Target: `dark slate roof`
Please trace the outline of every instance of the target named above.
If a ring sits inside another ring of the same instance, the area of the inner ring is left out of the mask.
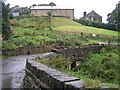
[[[89,13],[87,15],[90,15],[91,14],[92,15],[92,14],[96,14],[97,16],[103,17],[96,13],[94,10],[93,10]],[[94,16],[94,15],[93,15]]]

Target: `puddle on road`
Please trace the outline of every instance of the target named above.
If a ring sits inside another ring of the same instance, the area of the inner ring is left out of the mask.
[[[8,73],[4,73],[2,74],[3,76],[3,82],[2,87],[5,88],[21,88],[23,83],[23,79],[25,74],[25,70],[22,70],[15,73],[15,72]],[[6,87],[6,85],[7,85],[7,86]]]
[[[20,58],[9,58],[11,59],[4,60],[2,64],[2,88],[21,88],[22,85],[25,72],[25,63],[26,63],[25,59],[23,60],[22,58],[20,61]]]
[[[39,56],[39,57],[42,56],[47,57],[45,56],[50,56],[51,52],[49,55],[48,53],[43,55],[42,54],[40,55],[41,54],[31,55],[15,56],[7,58],[6,60],[3,60],[2,67],[3,72],[2,73],[3,80],[2,81],[2,87],[5,88],[21,88],[23,83],[23,79],[25,74],[25,69],[26,59],[32,59]]]
[[[23,71],[20,71],[16,73],[15,74],[13,77],[12,83],[12,87],[17,88],[21,88],[22,86],[25,73],[25,70],[21,70]]]
[[[14,73],[15,72],[12,72],[8,73],[2,73],[2,75],[9,75]]]

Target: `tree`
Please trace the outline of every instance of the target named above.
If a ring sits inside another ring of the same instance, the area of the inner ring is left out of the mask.
[[[118,25],[120,21],[119,22],[120,16],[120,0],[117,5],[116,6],[116,7],[112,12],[107,15],[108,18],[107,19],[108,23],[111,24],[115,25],[116,27]]]
[[[50,23],[50,27],[49,27],[51,31],[52,29],[52,12],[50,11],[46,14],[48,14],[48,18]]]
[[[53,2],[50,2],[49,6],[54,7],[52,6],[56,6],[57,5]]]
[[[51,6],[52,7],[57,5],[53,2],[48,3],[50,4],[38,4],[38,6]]]
[[[119,3],[116,5],[118,10],[117,9],[118,14],[117,27],[118,31],[120,28],[120,0]]]
[[[28,15],[30,10],[29,9],[28,7],[20,7],[20,13],[23,15]]]
[[[33,8],[38,5],[34,4],[32,6]]]
[[[38,6],[48,6],[48,4],[38,4]]]
[[[18,5],[17,5],[11,8],[10,9],[10,13],[12,14],[14,12],[19,12],[21,16],[22,15],[28,15],[30,11],[30,8],[32,7],[34,6],[32,6],[29,8],[27,7],[21,7]]]
[[[50,21],[50,30],[52,30],[52,10],[51,10],[47,13]],[[50,2],[48,6],[51,6],[51,9],[54,5],[55,6],[57,5],[53,2]]]
[[[4,1],[3,3],[2,1],[2,33],[3,39],[7,39],[6,40],[10,38],[11,34],[11,32],[9,20],[9,13],[10,11],[9,6],[10,4],[5,5]]]
[[[11,8],[11,12],[20,12],[20,7],[21,6],[17,5]]]

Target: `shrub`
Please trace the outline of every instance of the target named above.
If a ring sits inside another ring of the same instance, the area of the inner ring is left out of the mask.
[[[95,27],[98,28],[102,28],[112,30],[117,31],[117,29],[115,25],[107,23],[107,24],[97,21],[87,20],[89,19],[79,18],[81,19],[76,20],[78,19],[73,20],[84,25],[89,26]]]
[[[56,55],[50,58],[44,59],[39,59],[37,58],[35,59],[41,63],[45,64],[50,67],[58,69],[63,69],[64,71],[64,69],[68,70],[69,69],[70,61],[66,59],[65,60],[62,56],[58,55]]]
[[[78,72],[79,70],[82,71],[80,70],[87,72],[86,74],[84,73],[85,75],[88,74],[90,78],[95,79],[99,78],[105,82],[112,82],[116,83],[118,82],[117,79],[117,70],[118,64],[117,64],[118,62],[117,57],[118,57],[117,52],[117,48],[115,48],[108,46],[110,47],[108,47],[104,49],[98,54],[92,54],[88,55],[83,61],[85,61],[81,63],[77,68]]]

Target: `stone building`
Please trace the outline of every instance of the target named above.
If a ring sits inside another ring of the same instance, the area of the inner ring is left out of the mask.
[[[30,11],[31,15],[38,16],[48,16],[47,12],[48,13],[50,11],[51,11],[53,16],[62,17],[73,19],[74,19],[74,9],[31,9],[31,13]]]
[[[89,19],[94,21],[98,21],[102,22],[102,16],[101,16],[98,14],[93,10],[91,12],[87,14],[88,13],[84,12],[83,18]]]

